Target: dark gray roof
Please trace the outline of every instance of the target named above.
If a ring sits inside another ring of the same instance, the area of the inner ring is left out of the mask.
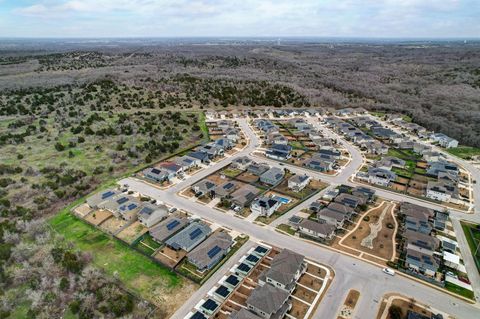
[[[271,266],[266,272],[265,275],[267,278],[271,278],[277,282],[281,283],[286,286],[291,285],[295,278],[294,278],[297,271],[303,267],[304,256],[287,249],[284,249],[272,259]]]
[[[169,239],[165,243],[174,249],[183,249],[189,251],[205,239],[211,232],[210,227],[206,224],[202,222],[197,221],[192,223],[184,229]]]
[[[275,287],[269,284],[265,284],[265,285],[255,288],[245,303],[268,314],[273,314],[280,310],[288,298],[290,294],[286,291]]]
[[[238,311],[236,311],[231,314],[229,318],[232,319],[262,319],[262,317],[257,316],[257,315],[250,311],[244,308],[242,308]]]
[[[199,245],[188,254],[188,259],[201,269],[206,267],[214,260],[219,258],[217,257],[224,255],[231,245],[232,243],[232,237],[228,233],[222,232],[218,232],[213,234],[202,243]]]
[[[151,236],[156,240],[162,242],[177,232],[188,224],[188,219],[178,214],[173,214],[166,219],[150,229],[149,231]]]

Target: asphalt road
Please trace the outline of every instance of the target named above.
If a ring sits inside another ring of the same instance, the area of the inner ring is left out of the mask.
[[[335,318],[347,292],[352,288],[357,289],[362,293],[353,318],[374,318],[378,310],[378,304],[385,293],[397,292],[415,299],[432,307],[460,318],[471,319],[479,317],[480,311],[477,304],[473,305],[450,296],[433,288],[400,275],[390,276],[383,274],[379,268],[369,263],[335,252],[330,249],[287,236],[277,232],[270,227],[262,227],[242,219],[234,217],[193,201],[177,196],[177,192],[191,185],[231,162],[235,158],[246,155],[278,167],[278,162],[250,155],[257,148],[259,141],[256,135],[249,127],[245,119],[238,119],[240,126],[250,142],[244,150],[209,167],[189,178],[164,191],[132,178],[123,179],[120,184],[128,184],[130,189],[141,193],[219,224],[249,235],[252,240],[259,240],[296,251],[311,259],[332,267],[336,273],[335,278],[315,314],[313,318]],[[357,185],[348,180],[359,169],[363,162],[363,157],[359,150],[319,124],[317,120],[310,117],[309,121],[330,136],[339,140],[352,156],[351,162],[338,175],[334,176],[308,171],[309,175],[334,185],[342,184]],[[407,201],[437,209],[443,209],[440,205],[404,196],[400,194],[377,189],[377,195],[395,201]],[[479,214],[467,214],[460,212],[452,212],[451,217],[457,220],[461,218],[473,221],[480,221]],[[295,166],[284,164],[290,171],[302,173],[306,171]],[[461,164],[466,168],[472,170],[472,175],[476,176],[480,175],[476,167]],[[460,238],[459,243],[462,254],[466,254],[464,242]],[[199,301],[191,298],[184,309],[194,305]],[[467,270],[476,272],[476,268],[471,270],[472,265],[466,263]],[[475,199],[480,192],[477,185],[474,192]],[[472,283],[476,291],[480,282]],[[455,230],[458,234],[458,224],[454,222]],[[297,206],[296,212],[302,208]],[[208,285],[204,289],[209,290]]]

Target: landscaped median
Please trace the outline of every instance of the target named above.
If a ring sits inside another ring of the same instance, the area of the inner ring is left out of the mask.
[[[157,263],[118,240],[104,233],[74,216],[68,210],[64,210],[48,221],[51,227],[68,241],[73,243],[75,247],[90,254],[93,258],[92,263],[110,276],[120,279],[128,290],[164,309],[171,314],[197,289],[197,285],[183,278],[169,269]]]

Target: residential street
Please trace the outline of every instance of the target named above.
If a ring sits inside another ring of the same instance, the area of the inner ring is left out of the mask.
[[[250,142],[246,148],[236,154],[208,167],[190,178],[177,184],[165,191],[156,188],[133,178],[122,179],[119,183],[128,185],[131,190],[137,191],[150,197],[224,226],[249,235],[251,239],[273,244],[279,247],[291,249],[313,260],[332,267],[335,272],[335,278],[315,314],[313,318],[335,318],[347,292],[354,287],[362,293],[353,318],[375,318],[381,298],[385,293],[396,292],[412,297],[421,302],[460,318],[478,318],[479,311],[478,304],[473,305],[450,296],[426,285],[415,281],[401,275],[391,276],[382,273],[379,267],[346,255],[335,252],[327,248],[284,235],[276,231],[271,227],[263,227],[240,218],[234,217],[193,201],[177,196],[177,193],[231,162],[235,158],[242,156],[250,156],[256,160],[279,166],[278,162],[251,154],[259,144],[258,138],[248,125],[246,119],[239,119],[240,126]],[[309,121],[327,134],[339,140],[350,153],[352,158],[350,162],[338,175],[334,176],[308,171],[309,175],[333,185],[345,184],[354,186],[358,184],[348,180],[363,164],[363,156],[359,150],[319,124],[318,119],[310,118]],[[465,259],[465,264],[471,278],[476,294],[480,293],[479,289],[480,279],[463,236],[459,221],[461,219],[480,222],[480,215],[478,205],[473,215],[457,211],[451,213],[455,230],[459,238],[460,249]],[[225,264],[172,318],[182,318],[214,284],[216,279],[222,276],[227,266]],[[405,196],[397,193],[376,189],[376,195],[397,202],[406,200],[413,203],[435,209],[444,210],[441,205]],[[272,227],[285,222],[291,216],[321,196],[327,190],[323,191],[296,207],[273,223]],[[475,179],[480,180],[480,172],[472,166],[461,163],[465,168],[470,169]],[[304,169],[288,164],[283,165],[293,172],[304,173]],[[480,198],[478,183],[474,189],[474,198]],[[235,256],[226,263],[228,264],[235,262]]]

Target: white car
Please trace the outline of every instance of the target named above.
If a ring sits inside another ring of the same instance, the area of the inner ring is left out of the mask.
[[[387,274],[393,276],[395,275],[395,271],[393,269],[389,268],[383,268],[382,271]]]

